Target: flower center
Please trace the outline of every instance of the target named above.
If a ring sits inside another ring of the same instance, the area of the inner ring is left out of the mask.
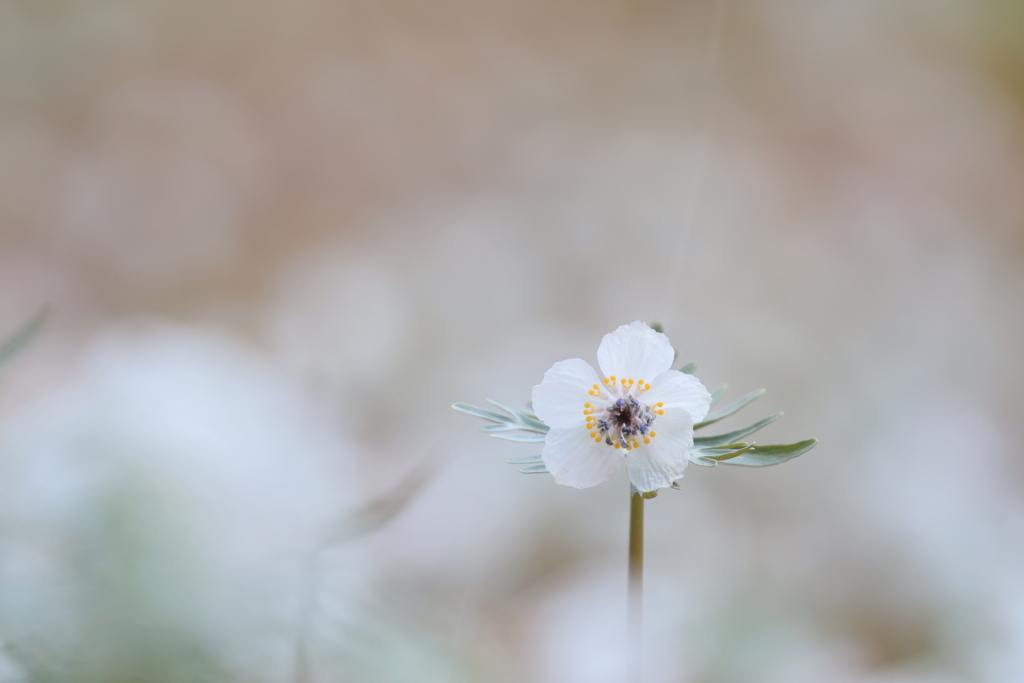
[[[642,380],[624,379],[618,381],[613,377],[603,379],[604,388],[595,385],[589,394],[594,397],[595,403],[585,403],[583,412],[586,417],[586,425],[591,437],[598,443],[602,442],[617,449],[631,450],[640,446],[642,442],[647,445],[656,434],[650,428],[657,416],[663,414],[663,404],[659,402],[653,406],[640,402],[636,396],[650,389],[650,385]]]

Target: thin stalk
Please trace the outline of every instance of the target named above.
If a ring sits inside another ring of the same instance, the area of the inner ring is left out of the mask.
[[[629,557],[628,562],[628,611],[627,615],[630,647],[631,680],[639,682],[641,678],[642,648],[643,568],[644,504],[644,497],[631,486],[630,507]]]

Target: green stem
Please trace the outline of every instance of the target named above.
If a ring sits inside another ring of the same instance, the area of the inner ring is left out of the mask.
[[[642,632],[643,574],[644,498],[631,484],[630,505],[630,519],[628,577],[628,624],[632,680],[640,682],[641,678]]]

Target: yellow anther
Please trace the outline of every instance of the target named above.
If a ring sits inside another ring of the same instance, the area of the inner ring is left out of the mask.
[[[645,380],[641,379],[639,380],[638,381],[638,385],[642,387],[644,385],[644,381]]]
[[[646,383],[644,387],[645,392],[646,391],[651,389],[651,385],[648,383]]]
[[[664,406],[663,402],[659,402],[654,405],[657,407],[662,407]]]
[[[656,437],[656,433],[652,431],[651,433],[650,431],[650,437]]]
[[[619,443],[615,443],[614,446],[615,449],[620,449],[620,445]]]
[[[595,384],[593,385],[592,385],[594,390],[599,390],[599,385]]]
[[[643,440],[645,444],[649,444],[651,442],[650,438],[645,436],[643,439]]]
[[[613,375],[609,377],[609,378],[611,382],[615,382],[616,381],[616,377]]]
[[[598,396],[599,394],[600,393],[594,390],[592,390],[588,392],[588,393],[593,396]]]
[[[633,449],[639,447],[639,445],[638,441],[634,439],[632,442]]]
[[[664,415],[664,411],[659,409],[654,411],[655,413],[656,414],[660,416],[660,415]]]
[[[595,440],[596,443],[600,443],[602,440],[602,438],[600,437],[596,437]]]
[[[591,408],[592,406],[593,405],[588,402],[584,404],[585,408]]]
[[[590,435],[591,438],[596,438],[597,434],[597,432],[591,432]]]

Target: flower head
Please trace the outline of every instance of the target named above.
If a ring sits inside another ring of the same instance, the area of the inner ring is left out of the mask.
[[[639,321],[620,327],[604,337],[597,351],[600,377],[590,364],[578,358],[555,363],[545,374],[542,382],[532,390],[532,404],[537,416],[550,427],[540,456],[557,483],[584,489],[611,479],[625,460],[630,480],[638,491],[647,492],[670,486],[681,477],[688,462],[687,451],[693,444],[693,427],[707,415],[712,399],[707,389],[694,376],[670,369],[676,353],[666,336]]]

